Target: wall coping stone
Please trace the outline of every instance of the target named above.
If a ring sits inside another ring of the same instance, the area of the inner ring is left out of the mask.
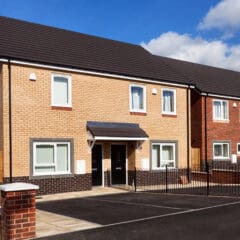
[[[22,182],[18,182],[16,183],[12,183],[0,185],[0,190],[6,192],[22,191],[33,190],[38,190],[39,188],[39,186],[32,184]]]

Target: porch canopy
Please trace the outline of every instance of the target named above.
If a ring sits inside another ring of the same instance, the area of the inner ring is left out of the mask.
[[[89,136],[88,140],[97,141],[97,140],[101,140],[128,141],[143,141],[148,140],[148,136],[144,130],[139,127],[139,124],[128,123],[110,122],[104,122],[88,121],[87,124],[87,128]]]

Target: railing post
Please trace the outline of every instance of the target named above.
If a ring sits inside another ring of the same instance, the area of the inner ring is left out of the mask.
[[[168,167],[166,164],[166,168],[165,171],[166,169],[165,174],[165,181],[166,187],[165,192],[168,193]]]
[[[134,171],[134,191],[137,192],[137,170],[135,166]]]
[[[206,166],[207,180],[207,195],[208,197],[210,190],[209,192],[210,188],[210,184],[209,186],[210,179],[209,170],[209,164],[207,160],[206,162]]]

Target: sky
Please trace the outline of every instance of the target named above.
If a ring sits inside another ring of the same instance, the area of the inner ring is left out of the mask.
[[[0,0],[0,15],[52,26],[112,39],[141,45],[153,54],[204,64],[236,70],[240,72],[240,0],[9,0],[8,0]]]

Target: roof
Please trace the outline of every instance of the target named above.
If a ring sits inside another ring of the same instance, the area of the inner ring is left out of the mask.
[[[209,66],[200,64],[192,63],[190,62],[177,60],[164,57],[155,56],[163,61],[170,67],[177,71],[186,76],[186,78],[202,92],[210,94],[222,95],[227,96],[236,97],[240,97],[240,72],[219,68]]]
[[[7,58],[13,60],[18,60],[70,68],[91,71],[121,75],[170,83],[175,83],[189,85],[195,85],[200,92],[236,97],[240,97],[240,73],[234,71],[197,64],[153,55],[147,51],[141,46],[88,35],[47,26],[0,16],[0,58]]]
[[[98,140],[127,140],[145,140],[149,137],[148,136],[144,130],[139,127],[139,124],[129,123],[109,122],[104,122],[88,121],[87,124],[87,129],[92,135],[93,139]]]
[[[1,31],[0,38],[0,58],[10,58],[16,60],[29,61],[37,63],[48,64],[65,67],[122,75],[127,76],[144,78],[154,80],[166,81],[176,83],[188,84],[185,78],[171,70],[163,60],[155,61],[153,55],[148,52],[141,46],[107,39],[65,30],[33,23],[23,21],[5,17],[0,17],[0,27]]]

